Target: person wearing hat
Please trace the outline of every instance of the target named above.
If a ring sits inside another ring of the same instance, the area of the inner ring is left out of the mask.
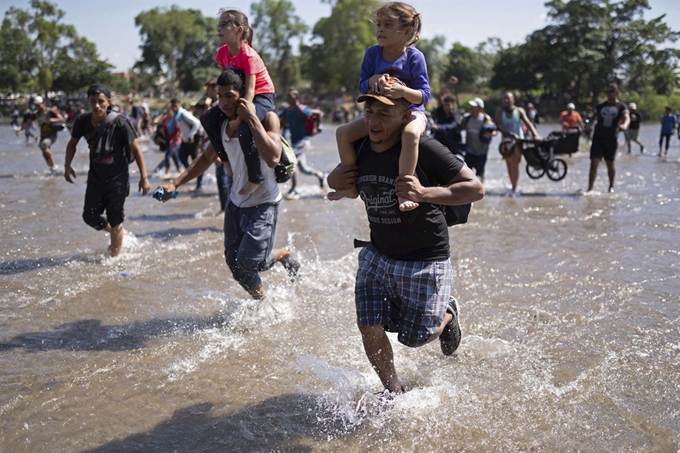
[[[640,127],[643,118],[641,114],[637,109],[636,103],[632,102],[629,105],[629,110],[630,122],[628,130],[626,132],[626,139],[628,151],[629,155],[631,152],[631,142],[637,143],[640,147],[640,152],[644,154],[644,148],[643,144],[639,141],[639,137]]]
[[[483,182],[489,147],[492,137],[496,135],[496,128],[492,119],[484,110],[484,101],[478,97],[468,102],[471,108],[469,113],[465,115],[461,123],[461,127],[465,132],[465,162],[470,168],[475,170],[477,177]]]
[[[124,235],[124,204],[130,187],[129,165],[134,157],[140,172],[139,191],[146,195],[150,189],[144,158],[137,142],[137,135],[134,127],[125,116],[111,111],[111,93],[105,85],[95,84],[88,89],[87,94],[90,112],[79,115],[74,122],[69,143],[67,144],[64,171],[64,177],[67,182],[74,183],[76,173],[71,165],[76,152],[77,144],[83,136],[86,140],[89,148],[90,167],[88,173],[84,207],[82,217],[86,224],[99,231],[103,230],[110,234],[109,256],[115,257],[120,253]]]
[[[47,165],[53,173],[57,171],[58,167],[53,158],[51,150],[51,146],[56,142],[58,130],[62,130],[56,126],[56,123],[66,124],[66,120],[59,110],[54,107],[47,109],[42,97],[37,95],[32,101],[36,108],[35,113],[35,121],[37,124],[40,132],[40,136],[38,142],[45,161]],[[30,125],[26,123],[26,128]]]
[[[560,122],[562,127],[562,131],[567,131],[573,129],[583,130],[584,126],[581,115],[575,110],[575,105],[572,103],[567,103],[567,110],[560,113]]]
[[[329,186],[336,190],[356,189],[364,203],[370,228],[370,243],[359,252],[355,288],[357,322],[367,357],[385,388],[382,395],[388,399],[405,391],[396,372],[392,348],[386,332],[397,332],[399,342],[409,347],[419,347],[439,338],[443,354],[452,355],[457,348],[461,339],[457,303],[450,295],[453,285],[448,228],[440,205],[459,205],[481,200],[485,194],[482,184],[462,161],[437,140],[426,136],[420,136],[416,175],[399,175],[399,158],[402,151],[402,129],[411,114],[408,102],[371,93],[359,97],[356,102],[365,102],[363,119],[369,135],[353,144],[356,154],[356,165],[338,165],[328,177]],[[417,209],[406,212],[399,210],[399,196],[420,203]]]

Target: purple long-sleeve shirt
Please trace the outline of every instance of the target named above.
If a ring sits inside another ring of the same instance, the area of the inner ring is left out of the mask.
[[[411,104],[411,110],[417,110],[424,111],[424,105],[427,103],[431,96],[426,62],[423,53],[413,47],[408,47],[403,55],[394,61],[388,61],[383,58],[382,53],[382,48],[376,45],[368,48],[366,52],[362,63],[359,87],[359,91],[363,94],[370,92],[369,81],[372,76],[378,74],[388,74],[392,77],[396,77],[403,82],[410,88],[421,91],[423,100],[420,105]]]

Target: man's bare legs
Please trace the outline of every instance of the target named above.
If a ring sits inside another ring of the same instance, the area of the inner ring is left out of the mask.
[[[382,325],[374,325],[370,326],[360,327],[364,348],[367,356],[373,368],[376,372],[384,387],[392,393],[400,394],[404,392],[396,372],[393,359],[393,351],[389,340]],[[444,329],[453,320],[453,315],[447,311],[443,321],[438,330],[428,338],[425,345],[439,338]]]
[[[124,229],[122,223],[114,227],[109,224],[105,227],[105,231],[109,232],[110,236],[110,244],[108,248],[108,252],[111,257],[115,257],[119,255],[121,250],[124,236]]]
[[[288,247],[273,249],[274,257],[274,262],[280,262],[288,272],[289,276],[293,277],[296,276],[299,269],[299,264],[290,257],[291,253]],[[259,286],[248,291],[253,298],[253,299],[261,301],[265,299],[265,291],[263,285],[259,285]]]
[[[609,192],[613,192],[614,190],[614,181],[616,172],[615,169],[614,161],[606,160],[605,158],[605,163],[607,167],[609,183]]]
[[[588,191],[592,191],[594,187],[594,183],[596,179],[598,167],[599,167],[600,159],[591,159],[591,164],[590,168],[589,177]],[[613,160],[605,160],[606,165],[607,167],[609,183],[609,191],[613,193],[614,187],[614,181],[616,172],[614,162]]]
[[[389,340],[382,325],[375,325],[371,326],[360,327],[364,347],[367,357],[382,383],[385,388],[394,393],[401,394],[403,390],[395,370],[393,358],[393,351]]]

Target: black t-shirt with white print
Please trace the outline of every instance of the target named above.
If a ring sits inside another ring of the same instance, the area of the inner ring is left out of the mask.
[[[126,153],[128,146],[137,138],[137,134],[127,118],[122,115],[118,115],[111,124],[105,127],[105,134],[113,134],[111,142],[111,149],[104,153],[96,149],[97,145],[94,135],[96,128],[92,124],[92,113],[86,113],[78,116],[75,121],[71,133],[72,138],[85,137],[90,149],[90,172],[88,178],[92,176],[103,182],[111,182],[120,178],[129,176],[128,163]]]
[[[395,180],[399,173],[399,157],[401,150],[401,143],[386,151],[379,153],[372,151],[369,140],[363,140],[355,143],[359,173],[357,187],[361,198],[364,202],[370,226],[371,243],[382,253],[390,258],[408,261],[431,261],[448,259],[450,255],[449,238],[446,222],[442,211],[439,206],[423,202],[413,211],[401,212],[398,207],[398,199],[396,195]],[[442,186],[447,184],[463,169],[464,163],[439,142],[428,137],[421,137],[419,145],[417,173],[422,184],[428,186]]]
[[[612,138],[617,136],[619,129],[619,122],[624,116],[628,109],[625,103],[619,102],[615,104],[610,104],[608,101],[600,104],[594,109],[597,116],[597,121],[594,132],[594,138]]]

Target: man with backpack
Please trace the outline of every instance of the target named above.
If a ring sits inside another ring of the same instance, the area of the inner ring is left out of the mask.
[[[470,169],[474,169],[479,180],[483,182],[490,141],[496,133],[496,128],[492,118],[484,112],[484,101],[479,98],[475,98],[469,102],[471,109],[469,113],[465,115],[461,123],[461,129],[465,131],[466,135],[465,140],[465,162]]]
[[[303,174],[316,176],[320,186],[323,190],[326,176],[324,172],[319,171],[310,166],[306,157],[306,151],[311,148],[310,136],[320,130],[318,125],[322,117],[323,113],[320,109],[313,109],[299,102],[300,98],[299,92],[296,88],[292,87],[288,90],[287,100],[289,105],[283,111],[280,116],[282,127],[289,129],[291,142],[297,161],[297,167]],[[291,179],[291,187],[285,198],[291,199],[300,198],[296,189],[297,183],[297,179],[294,173]]]
[[[51,150],[51,146],[57,141],[57,133],[65,128],[66,119],[56,107],[47,108],[41,96],[37,96],[32,100],[36,108],[29,116],[30,121],[25,121],[21,128],[17,133],[18,136],[21,130],[27,130],[27,142],[29,137],[29,132],[32,136],[32,128],[36,123],[40,133],[40,137],[38,142],[45,161],[51,172],[54,173],[59,169],[54,160]]]
[[[243,97],[245,90],[244,72],[231,68],[224,71],[217,79],[218,106],[227,117],[220,128],[223,151],[217,152],[213,146],[209,147],[183,172],[172,182],[161,185],[156,191],[164,202],[169,200],[180,186],[202,174],[219,159],[227,165],[233,181],[224,215],[224,250],[226,262],[235,280],[256,300],[264,300],[265,292],[259,273],[269,269],[278,261],[282,264],[291,279],[297,276],[301,265],[290,256],[288,248],[273,248],[278,221],[279,204],[282,197],[277,184],[283,147],[278,116],[273,112],[268,112],[261,123],[257,116],[254,104]],[[240,194],[239,189],[248,181],[248,171],[238,138],[238,132],[229,127],[229,122],[238,118],[247,123],[251,130],[260,161],[264,181],[252,194]]]
[[[139,189],[145,196],[150,189],[144,158],[137,142],[137,135],[130,121],[124,116],[111,111],[111,93],[105,85],[95,83],[87,90],[88,102],[91,112],[79,115],[74,122],[69,143],[66,148],[64,175],[66,181],[73,184],[76,174],[71,166],[79,139],[85,136],[90,152],[90,166],[88,174],[83,217],[85,223],[97,230],[104,230],[110,234],[110,245],[108,249],[110,256],[115,257],[120,253],[124,235],[123,225],[125,200],[129,193],[129,165],[133,159],[137,162],[140,174]]]
[[[370,228],[370,243],[359,252],[355,288],[357,322],[367,357],[384,386],[383,398],[390,399],[404,391],[396,372],[391,344],[386,332],[397,332],[399,342],[409,347],[419,347],[439,338],[443,354],[452,355],[458,347],[461,339],[457,302],[450,296],[453,284],[453,273],[450,261],[449,233],[442,205],[462,205],[482,199],[485,192],[481,183],[464,163],[437,140],[424,136],[420,139],[416,175],[399,175],[399,156],[401,152],[401,130],[411,113],[407,102],[374,94],[359,96],[356,102],[365,102],[365,122],[369,136],[353,144],[357,153],[357,166],[339,166],[327,177],[330,189],[345,190],[355,185],[364,204]],[[420,203],[416,210],[403,212],[398,209],[398,196]]]

